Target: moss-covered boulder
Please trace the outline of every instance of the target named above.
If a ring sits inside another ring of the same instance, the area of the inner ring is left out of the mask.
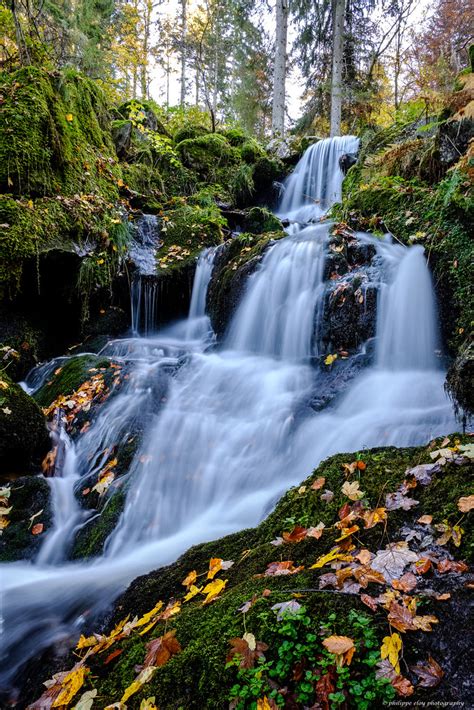
[[[446,387],[454,402],[455,407],[458,413],[462,414],[465,420],[474,414],[474,343],[468,340],[461,348],[458,355],[450,367],[447,376]]]
[[[84,354],[65,359],[51,374],[49,378],[33,395],[36,402],[42,407],[47,408],[59,397],[66,397],[79,389],[83,383],[90,379],[92,375],[98,371],[105,371],[109,368],[111,364],[109,359],[94,355],[88,354]]]
[[[44,416],[35,401],[18,385],[13,382],[5,373],[1,371],[0,376],[0,466],[4,473],[11,471],[24,471],[30,469],[33,463],[41,459],[46,453],[49,447],[49,439]]]
[[[113,661],[105,665],[100,651],[85,660],[103,704],[119,701],[157,639],[173,629],[180,646],[134,695],[130,706],[138,708],[143,700],[154,696],[156,704],[167,710],[179,708],[223,710],[233,694],[243,705],[282,688],[293,693],[300,677],[295,671],[292,642],[299,644],[300,660],[308,671],[324,653],[320,640],[332,634],[345,635],[356,642],[355,657],[341,680],[342,697],[351,699],[369,692],[368,701],[382,697],[369,668],[381,663],[380,647],[387,632],[387,618],[398,605],[432,622],[431,633],[419,630],[402,634],[404,666],[402,672],[415,687],[413,699],[466,701],[470,691],[465,685],[469,670],[468,639],[453,637],[452,626],[459,615],[466,621],[465,566],[449,573],[439,561],[471,560],[474,552],[472,514],[462,515],[462,530],[459,547],[452,538],[434,543],[436,526],[460,525],[459,498],[469,495],[472,464],[467,456],[434,467],[431,452],[442,444],[441,438],[427,447],[400,449],[391,447],[334,456],[323,462],[303,484],[290,490],[261,525],[190,549],[176,563],[135,580],[117,602],[105,628],[110,630],[123,619],[132,619],[151,612],[148,632],[143,624],[117,640]],[[253,673],[240,673],[236,664],[226,665],[232,638],[260,641],[266,662]],[[353,589],[339,570],[348,567],[348,560],[370,559],[371,566],[393,542],[399,545],[381,568],[388,575],[365,580]],[[444,671],[441,684],[426,691],[411,668],[432,655]],[[408,555],[395,576],[397,581],[404,569],[411,570],[399,589],[387,570],[398,555]],[[281,606],[288,602],[304,607],[305,623],[288,620]],[[415,500],[414,504],[389,508],[384,496],[396,491]],[[217,579],[216,599],[204,604],[203,586]],[[28,687],[29,702],[42,693],[41,677]],[[356,504],[348,495],[348,484],[363,491],[361,502]],[[314,699],[316,677],[308,677],[307,698]],[[460,455],[464,439],[454,436],[448,441]],[[369,644],[372,663],[358,665]],[[185,600],[189,578],[199,586]],[[378,511],[378,517],[356,518],[363,511]],[[408,595],[403,589],[404,583],[417,587]],[[77,656],[70,656],[63,669],[77,662]],[[340,561],[331,563],[331,552],[340,554]],[[326,655],[325,672],[335,659]],[[317,526],[321,533],[306,534],[309,528]],[[270,566],[282,574],[265,574]],[[415,559],[422,562],[420,568],[413,567]],[[407,479],[410,487],[399,489]],[[221,561],[230,561],[221,570]]]
[[[203,135],[196,138],[183,140],[176,146],[176,150],[184,166],[191,169],[196,172],[200,180],[212,183],[219,182],[222,175],[222,170],[239,163],[239,154],[237,150],[233,148],[223,136],[216,133]]]
[[[2,491],[0,495],[4,500],[3,506],[9,508],[9,513],[5,518],[7,525],[3,527],[0,539],[0,562],[9,562],[17,560],[30,559],[34,556],[44,539],[52,523],[52,515],[50,495],[50,488],[45,478],[41,476],[29,476],[16,479],[0,487]]]

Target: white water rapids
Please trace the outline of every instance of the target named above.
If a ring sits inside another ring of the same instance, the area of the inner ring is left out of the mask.
[[[205,312],[206,292],[213,265],[214,252],[205,252],[198,263],[189,320],[149,337],[120,340],[107,346],[105,353],[133,364],[132,375],[117,395],[110,398],[88,431],[73,444],[66,442],[62,479],[51,480],[55,519],[36,560],[2,565],[2,656],[0,678],[6,684],[11,683],[20,664],[43,647],[63,638],[76,638],[84,621],[116,596],[134,577],[173,561],[190,546],[258,523],[270,511],[285,490],[301,481],[329,454],[375,446],[420,444],[456,428],[452,410],[443,389],[444,374],[436,360],[437,337],[436,312],[430,276],[421,246],[409,248],[362,234],[360,240],[374,244],[381,274],[375,360],[330,407],[316,414],[309,405],[317,380],[310,358],[318,354],[316,342],[324,295],[323,269],[330,222],[323,222],[297,229],[271,247],[249,281],[224,343],[216,349]],[[126,439],[139,422],[145,434],[128,472],[128,493],[121,518],[106,543],[104,555],[92,561],[67,562],[68,543],[87,515],[74,500],[73,487],[105,464],[104,449]],[[289,181],[280,210],[297,222],[316,217],[315,205],[329,206],[340,194],[342,175],[337,164],[341,153],[358,148],[356,138],[324,140],[309,149]]]

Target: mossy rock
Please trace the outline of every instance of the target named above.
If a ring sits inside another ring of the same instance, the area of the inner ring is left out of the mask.
[[[279,232],[283,231],[283,227],[281,221],[271,212],[267,209],[262,207],[253,207],[246,212],[244,222],[244,231],[257,235],[273,232]]]
[[[19,471],[26,472],[34,462],[38,462],[46,453],[49,447],[49,439],[44,416],[35,401],[18,385],[13,382],[3,371],[0,375],[0,465],[4,472],[13,471]]]
[[[30,370],[37,364],[44,354],[45,344],[44,336],[39,329],[31,324],[27,317],[20,313],[15,312],[4,305],[0,310],[0,360],[4,369],[11,379],[17,382],[24,379]]]
[[[160,600],[181,599],[185,593],[182,582],[191,570],[205,575],[212,557],[235,561],[234,565],[219,576],[228,581],[219,599],[206,607],[198,597],[183,605],[180,613],[171,621],[159,623],[146,637],[135,634],[120,643],[121,655],[105,669],[101,658],[91,659],[94,684],[104,704],[118,700],[136,676],[135,666],[143,663],[147,642],[173,628],[183,650],[155,672],[151,680],[134,697],[132,707],[138,708],[144,698],[155,696],[155,703],[166,710],[179,708],[221,710],[227,706],[229,690],[236,676],[225,668],[230,639],[248,631],[260,641],[273,643],[265,612],[275,603],[288,600],[295,591],[301,596],[297,600],[305,605],[315,628],[333,612],[339,620],[339,633],[344,633],[346,620],[351,609],[361,615],[364,608],[358,595],[340,594],[318,589],[318,577],[328,569],[308,569],[318,557],[327,553],[339,532],[333,527],[341,507],[347,500],[340,490],[346,480],[343,464],[355,460],[356,453],[338,454],[324,461],[300,487],[291,489],[278,504],[274,512],[256,528],[240,532],[190,549],[176,563],[135,580],[115,604],[115,611],[108,625],[111,629],[120,619],[146,613]],[[386,526],[359,530],[357,544],[375,552],[399,537],[400,526],[413,525],[421,514],[431,514],[437,523],[446,518],[452,525],[459,520],[458,498],[469,494],[472,465],[448,465],[426,486],[417,486],[416,495],[419,505],[412,511],[390,511]],[[404,479],[406,469],[431,460],[429,447],[398,449],[390,446],[357,453],[367,466],[360,474],[360,485],[371,508],[380,505],[381,493],[395,490]],[[327,527],[321,539],[308,538],[297,544],[275,548],[270,542],[297,523],[306,526],[315,525],[321,520]],[[437,627],[430,635],[409,636],[405,643],[405,654],[410,658],[433,651],[439,631]],[[304,565],[304,570],[290,577],[260,577],[270,562],[291,558],[295,565]],[[473,522],[465,517],[463,521],[464,534],[460,549],[448,545],[447,550],[460,559],[473,559]],[[334,498],[328,503],[321,501],[321,492],[310,488],[318,477],[325,477],[324,487],[334,492]],[[456,665],[457,644],[450,644],[440,662],[452,672]],[[445,613],[446,604],[438,605],[434,611],[444,617],[447,634],[457,612],[454,599],[449,613]],[[376,613],[373,618],[379,646],[386,631],[386,613]],[[238,609],[253,596],[256,602],[243,617]],[[270,598],[261,597],[264,589],[270,590]],[[432,610],[425,605],[423,614]]]
[[[249,138],[248,134],[240,127],[233,127],[235,128],[221,129],[220,128],[219,133],[224,136],[230,145],[234,147],[241,147]]]
[[[160,273],[165,276],[177,269],[181,270],[194,263],[198,255],[204,248],[220,244],[223,239],[223,228],[226,223],[217,206],[212,200],[198,204],[199,200],[191,198],[187,200],[181,200],[181,204],[163,211],[163,223],[160,235],[163,240],[163,244],[158,252],[158,264]]]
[[[110,368],[110,360],[95,355],[85,354],[71,357],[59,366],[48,381],[43,384],[33,395],[37,403],[42,407],[46,408],[50,406],[58,397],[71,395],[75,391],[95,373],[90,371]]]
[[[270,189],[274,181],[282,179],[286,172],[282,162],[276,158],[270,158],[265,156],[258,159],[255,163],[253,169],[253,178],[255,189],[257,193],[264,192]]]
[[[77,533],[70,556],[71,559],[87,559],[99,556],[102,554],[105,542],[110,534],[114,529],[122,513],[125,502],[125,496],[123,490],[119,489],[113,492],[104,502],[101,508]]]
[[[176,150],[184,166],[196,172],[200,179],[210,182],[220,182],[219,178],[222,174],[222,169],[226,169],[231,165],[238,163],[239,159],[238,151],[232,147],[222,135],[214,133],[210,133],[193,139],[187,139],[181,142],[176,146]]]
[[[27,476],[29,477],[18,478],[8,483],[7,488],[11,490],[7,506],[13,508],[8,516],[9,524],[2,532],[0,539],[0,562],[9,562],[32,558],[42,543],[52,523],[50,488],[45,478],[41,476]],[[42,532],[35,534],[31,533],[33,526],[43,524]]]
[[[467,340],[460,350],[458,356],[452,364],[447,375],[446,386],[448,391],[454,402],[457,413],[462,412],[465,417],[474,415],[474,343]]]
[[[192,124],[187,124],[182,126],[174,133],[173,138],[174,142],[176,145],[180,143],[185,140],[198,138],[199,137],[210,133],[209,129],[204,126]]]
[[[3,137],[0,141],[0,192],[34,196],[61,193],[67,195],[94,193],[99,192],[111,200],[118,199],[117,182],[121,175],[110,133],[110,121],[105,96],[97,84],[79,73],[68,69],[56,74],[34,67],[25,67],[14,72],[0,74],[0,88],[3,98],[0,114],[0,132]]]
[[[240,149],[242,158],[243,161],[250,164],[254,164],[260,158],[265,157],[265,152],[262,146],[254,139],[247,139],[243,144]]]

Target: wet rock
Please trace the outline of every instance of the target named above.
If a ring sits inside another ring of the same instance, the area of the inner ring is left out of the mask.
[[[458,414],[462,412],[464,419],[474,414],[474,343],[470,342],[466,342],[460,351],[457,357],[449,369],[446,382],[446,388],[453,400]]]
[[[315,394],[310,401],[309,405],[315,411],[320,411],[325,408],[338,397],[345,392],[353,379],[360,373],[361,369],[369,364],[373,356],[372,352],[373,348],[369,345],[364,353],[361,353],[346,359],[339,358],[330,366],[326,366],[322,361],[320,364],[321,369],[317,371],[314,387]]]
[[[321,330],[321,339],[328,351],[341,350],[351,350],[357,348],[367,339],[375,336],[376,320],[377,289],[375,285],[361,279],[359,275],[352,276],[341,282],[335,281],[333,287],[326,293],[323,320]]]
[[[343,173],[346,174],[351,167],[356,164],[357,160],[357,156],[353,154],[347,153],[341,156],[339,160],[339,165]]]
[[[0,378],[0,467],[5,471],[26,472],[32,469],[34,463],[40,461],[49,449],[49,437],[44,416],[36,402],[18,385],[8,378],[3,372]]]
[[[35,554],[40,546],[52,523],[50,496],[50,488],[45,478],[41,476],[29,476],[15,479],[6,485],[10,490],[10,495],[8,499],[8,507],[12,507],[8,517],[9,523],[0,537],[0,561],[7,562],[23,559],[31,559]],[[32,532],[34,525],[43,525],[42,531],[36,534]]]
[[[132,137],[132,125],[131,121],[125,121],[121,120],[113,122],[112,131],[112,136],[118,157],[122,159],[126,157],[130,149]]]
[[[441,126],[439,132],[439,151],[440,161],[444,167],[449,167],[458,161],[460,157],[466,153],[470,141],[474,136],[474,120],[471,118],[464,118],[463,120],[457,121],[448,121]]]

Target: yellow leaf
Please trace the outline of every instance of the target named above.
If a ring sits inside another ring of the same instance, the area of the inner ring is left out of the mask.
[[[324,364],[328,365],[328,366],[333,364],[333,362],[337,359],[338,355],[336,354],[329,354],[324,360]]]
[[[143,615],[135,624],[134,628],[146,625],[157,615],[163,606],[163,602],[159,601],[152,610]]]
[[[196,580],[197,576],[196,570],[192,570],[181,583],[182,585],[188,588],[192,586]]]
[[[149,666],[143,670],[125,691],[122,697],[120,702],[124,703],[135,693],[140,690],[143,685],[150,680],[156,670],[156,666]]]
[[[380,651],[382,660],[387,658],[397,674],[400,674],[399,656],[402,648],[402,640],[398,633],[394,633],[383,638],[383,642]]]
[[[158,708],[155,703],[155,696],[142,700],[140,706],[140,710],[158,710]]]
[[[32,209],[33,209],[34,205],[32,200],[31,199],[27,201],[29,202],[27,203],[29,208]]]
[[[268,701],[268,699],[266,696],[262,699],[258,699],[257,702],[257,710],[271,710],[271,707]]]
[[[68,122],[72,122],[74,117],[72,113],[67,113],[65,117]]]
[[[309,569],[316,569],[320,568],[333,561],[338,560],[342,560],[349,561],[353,558],[340,552],[340,548],[336,547],[328,553],[317,560]]]
[[[88,669],[82,663],[77,665],[66,675],[62,681],[62,690],[51,707],[58,707],[69,704],[72,699],[83,685]]]
[[[222,569],[222,564],[223,560],[219,558],[211,558],[211,559],[209,563],[209,569],[207,577],[207,579],[213,579],[218,572]]]
[[[203,603],[203,606],[211,602],[220,594],[227,584],[227,580],[218,579],[206,585],[202,591],[202,594],[207,594],[206,598]]]
[[[354,641],[350,637],[333,635],[323,640],[323,645],[328,651],[336,656],[336,664],[339,668],[345,664],[350,665],[355,649]]]
[[[202,592],[203,587],[198,587],[194,585],[191,585],[188,592],[185,596],[184,598],[184,602],[187,602],[198,594]]]
[[[77,644],[76,649],[77,650],[81,650],[81,649],[96,645],[98,641],[98,639],[94,636],[85,637],[84,635],[81,635]]]

